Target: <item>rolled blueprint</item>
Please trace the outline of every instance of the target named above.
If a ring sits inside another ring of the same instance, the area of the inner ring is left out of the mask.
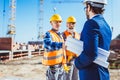
[[[67,46],[67,50],[68,50],[75,53],[79,55],[82,53],[83,49],[83,42],[79,40],[75,39],[71,37],[67,37],[65,44]],[[93,62],[106,68],[108,67],[109,63],[108,64],[107,60],[110,54],[110,52],[98,47],[98,56],[97,57]]]

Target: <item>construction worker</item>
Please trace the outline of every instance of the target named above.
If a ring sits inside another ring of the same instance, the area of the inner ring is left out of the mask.
[[[74,60],[77,56],[77,54],[71,52],[67,50],[66,50],[67,64],[70,68],[70,70],[67,74],[66,71],[64,75],[64,80],[78,80],[79,79],[78,76],[78,71],[74,64],[73,65],[74,61]],[[66,21],[67,30],[63,32],[63,37],[65,41],[68,36],[69,36],[74,38],[80,40],[80,34],[75,31],[75,29],[76,19],[72,16],[68,17],[68,19]]]
[[[46,72],[46,74],[47,80],[63,80],[63,71],[64,73],[63,68],[62,64],[63,65],[65,61],[64,58],[65,46],[64,41],[61,34],[60,35],[59,29],[61,25],[62,19],[60,15],[56,14],[54,14],[50,19],[50,24],[52,25],[52,29],[46,32],[44,39],[44,46],[46,50],[46,51],[43,56],[42,64],[46,65],[47,67],[48,65],[48,68]]]
[[[84,0],[85,8],[85,9],[87,20],[84,25],[81,35],[81,39],[83,42],[83,50],[81,54],[81,55],[78,56],[75,60],[75,64],[76,66],[79,70],[79,74],[80,80],[110,80],[109,73],[108,69],[104,67],[94,63],[93,62],[96,58],[98,55],[98,47],[99,47],[105,50],[109,51],[110,44],[111,40],[111,36],[112,36],[110,27],[105,20],[102,14],[103,14],[104,10],[104,6],[107,4],[107,0]]]

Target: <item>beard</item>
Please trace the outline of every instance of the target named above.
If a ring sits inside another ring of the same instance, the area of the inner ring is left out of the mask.
[[[73,33],[75,31],[74,28],[67,28],[68,32]]]

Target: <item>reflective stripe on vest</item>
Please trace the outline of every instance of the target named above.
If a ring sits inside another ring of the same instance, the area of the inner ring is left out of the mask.
[[[53,56],[49,57],[45,57],[44,55],[43,59],[48,60],[52,60],[60,57],[64,55],[62,54],[60,54],[58,55]],[[47,54],[49,53],[44,53]]]
[[[49,51],[51,52],[45,52],[43,56],[42,64],[49,66],[50,66],[62,63],[63,61],[63,49],[59,49],[61,50]],[[57,42],[63,42],[63,40],[64,39],[60,38],[61,37],[57,35],[54,31],[51,30],[49,31],[52,38],[52,41]]]

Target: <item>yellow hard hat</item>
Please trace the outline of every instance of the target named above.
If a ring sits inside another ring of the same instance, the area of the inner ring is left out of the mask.
[[[50,21],[62,21],[62,19],[60,15],[58,14],[54,14],[50,19]]]
[[[68,17],[68,18],[66,22],[76,22],[76,21],[75,17],[72,16]]]

